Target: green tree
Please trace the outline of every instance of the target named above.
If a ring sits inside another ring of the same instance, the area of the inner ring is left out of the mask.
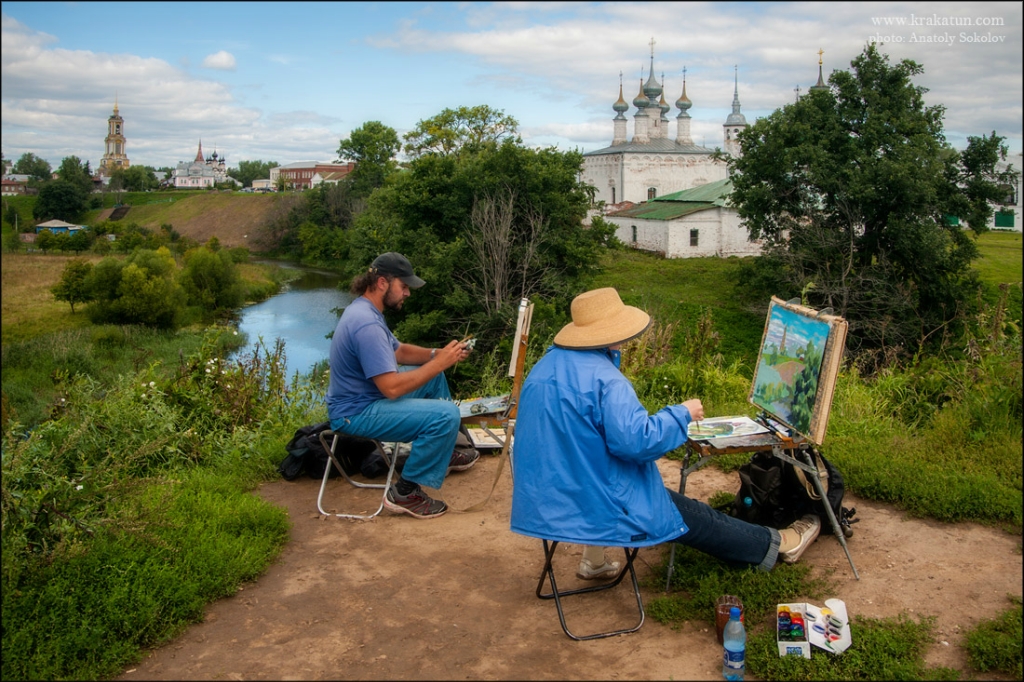
[[[254,179],[268,179],[270,176],[270,169],[279,166],[278,162],[265,162],[261,160],[247,161],[239,162],[238,168],[230,168],[226,174],[242,183],[244,187],[251,187]]]
[[[32,153],[24,153],[13,166],[13,173],[31,176],[36,179],[46,181],[50,180],[52,171],[51,166],[47,161],[38,157]]]
[[[89,161],[83,162],[76,156],[70,156],[63,159],[57,171],[60,179],[73,183],[81,189],[82,193],[86,195],[90,194],[93,188],[92,174],[89,165]]]
[[[45,229],[36,234],[35,246],[46,253],[55,246],[55,235],[50,229]]]
[[[67,244],[67,249],[80,253],[87,250],[91,247],[95,237],[89,229],[76,230],[76,231],[69,236]]]
[[[517,132],[518,122],[512,117],[485,104],[472,107],[459,107],[455,109],[446,109],[436,116],[419,122],[415,128],[405,135],[405,151],[413,158],[428,154],[452,155],[464,150],[472,152],[489,143],[497,143],[507,139],[522,144]]]
[[[92,264],[82,259],[75,259],[69,261],[65,266],[60,279],[56,285],[50,290],[56,300],[70,303],[72,315],[75,313],[75,304],[89,301],[93,298],[87,283],[88,277],[93,268]]]
[[[383,185],[387,177],[398,168],[394,157],[402,147],[396,131],[378,121],[369,121],[353,131],[349,138],[341,140],[337,153],[340,160],[355,161],[356,165],[349,177],[355,192],[360,196],[367,196],[375,189]]]
[[[90,320],[95,323],[138,324],[168,329],[176,328],[181,322],[186,304],[186,294],[175,277],[176,267],[174,259],[167,247],[156,250],[139,249],[123,260],[107,257],[96,265],[86,279],[86,285],[95,297],[87,310]]]
[[[467,324],[479,338],[495,342],[506,335],[520,296],[552,298],[564,309],[587,275],[592,274],[613,230],[599,219],[588,230],[582,224],[593,193],[579,179],[583,156],[577,152],[561,152],[553,148],[531,149],[522,145],[513,129],[495,138],[461,146],[458,153],[422,153],[411,161],[406,171],[397,174],[370,196],[367,209],[355,219],[346,261],[360,268],[384,251],[399,251],[408,256],[428,285],[407,301],[398,325],[399,337],[414,342],[429,342],[466,332]],[[438,139],[455,139],[460,132],[435,129],[436,118],[428,125],[422,121],[417,129],[431,128]]]
[[[766,240],[766,252],[751,269],[751,283],[785,297],[801,293],[811,282],[810,303],[829,308],[851,320],[850,345],[911,351],[962,315],[970,304],[973,285],[968,265],[977,252],[973,241],[951,216],[963,218],[975,232],[985,230],[994,166],[1002,146],[999,137],[971,139],[967,151],[958,153],[946,144],[942,128],[943,106],[925,106],[924,89],[911,82],[923,69],[911,60],[892,63],[871,44],[852,63],[852,70],[833,72],[828,90],[816,91],[758,121],[740,136],[742,156],[729,160],[734,188],[731,199],[754,238]]]
[[[151,167],[145,166],[131,166],[126,169],[117,169],[114,173],[121,173],[123,188],[128,191],[133,192],[141,192],[157,188],[159,184],[154,171]]]
[[[44,185],[40,190],[33,211],[34,218],[39,221],[58,219],[70,222],[76,221],[86,209],[88,196],[81,186],[75,182],[62,179],[58,179]]]
[[[184,259],[184,266],[178,278],[187,294],[189,304],[200,308],[207,317],[220,310],[231,309],[240,306],[244,294],[235,264],[229,251],[221,249],[216,252],[205,247],[200,247],[186,252]]]

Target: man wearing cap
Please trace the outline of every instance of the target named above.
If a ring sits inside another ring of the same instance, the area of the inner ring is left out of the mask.
[[[453,402],[443,371],[468,357],[471,350],[465,343],[453,340],[443,348],[431,349],[399,342],[388,328],[383,315],[384,309],[399,310],[413,289],[423,286],[426,282],[415,275],[409,261],[401,254],[390,252],[377,257],[367,271],[354,278],[350,292],[357,297],[345,309],[335,329],[330,350],[330,381],[327,394],[328,415],[333,430],[352,436],[397,442],[411,442],[411,451],[398,480],[387,492],[384,506],[392,512],[406,513],[420,519],[435,518],[447,511],[447,505],[426,495],[420,485],[440,488],[448,472],[467,470],[479,459],[478,451],[455,449],[460,423],[460,411]]]
[[[779,558],[794,563],[820,532],[818,516],[806,516],[782,531],[744,522],[665,487],[655,460],[685,443],[689,421],[704,418],[702,401],[693,398],[650,415],[638,399],[632,385],[619,370],[619,350],[624,343],[642,334],[651,323],[648,313],[623,304],[615,288],[587,291],[572,300],[572,321],[555,336],[553,345],[533,368],[522,386],[515,434],[514,479],[510,529],[532,537],[595,546],[639,547],[671,541],[695,548],[730,563],[770,570]]]

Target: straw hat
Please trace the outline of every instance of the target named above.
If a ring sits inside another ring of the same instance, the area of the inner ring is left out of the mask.
[[[555,345],[571,349],[592,349],[603,348],[625,342],[642,334],[650,324],[651,318],[647,313],[637,308],[623,304],[615,288],[601,288],[580,294],[572,301],[571,308],[573,322],[563,327],[554,338]]]

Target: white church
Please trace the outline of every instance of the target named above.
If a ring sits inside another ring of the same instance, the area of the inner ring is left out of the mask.
[[[653,40],[650,72],[633,101],[633,135],[629,138],[627,113],[631,106],[624,100],[621,81],[618,100],[611,106],[615,113],[611,146],[585,153],[581,179],[596,188],[595,200],[604,203],[604,219],[617,226],[616,236],[624,243],[643,250],[658,252],[670,258],[745,255],[755,255],[761,253],[761,243],[750,240],[735,211],[727,202],[731,190],[726,163],[712,157],[715,150],[694,143],[690,131],[692,103],[686,93],[685,68],[681,96],[676,100],[675,137],[671,136],[669,114],[671,107],[666,101],[664,88],[654,76]],[[739,101],[737,72],[735,77],[732,110],[723,124],[723,152],[737,156],[740,152],[737,135],[748,126]]]

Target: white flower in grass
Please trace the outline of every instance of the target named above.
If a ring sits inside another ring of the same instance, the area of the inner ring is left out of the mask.
[[[208,374],[210,374],[212,369],[208,368],[204,371]]]
[[[232,386],[231,384],[227,384],[226,386],[229,390],[230,388],[231,390]]]
[[[76,486],[76,490],[79,491],[83,490],[84,489],[84,485],[80,485],[82,484]]]
[[[238,335],[238,332],[237,331],[233,331],[233,335],[236,336]]]
[[[150,383],[149,381],[149,387],[153,388],[156,386],[155,381],[151,381]]]

